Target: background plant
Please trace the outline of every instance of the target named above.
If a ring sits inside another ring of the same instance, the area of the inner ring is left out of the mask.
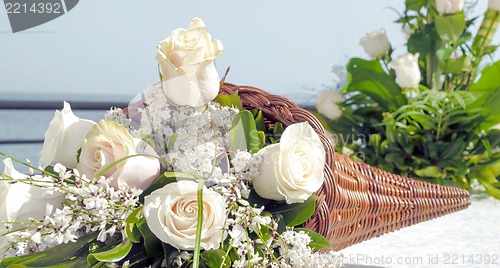
[[[339,92],[344,95],[344,99],[331,109],[342,109],[343,115],[336,119],[318,115],[336,139],[338,150],[370,164],[395,173],[441,184],[455,184],[467,189],[477,180],[490,195],[500,198],[500,131],[495,128],[500,122],[500,62],[491,61],[498,46],[490,44],[499,22],[499,1],[491,1],[478,30],[474,26],[479,23],[480,18],[469,18],[462,8],[464,3],[458,3],[455,9],[442,9],[443,1],[433,0],[407,0],[405,9],[397,21],[407,35],[406,48],[409,54],[398,57],[418,57],[418,71],[411,73],[409,65],[403,66],[404,74],[396,67],[399,63],[393,59],[394,50],[390,46],[383,55],[370,55],[376,59],[368,60],[353,57],[346,67],[348,73],[346,82]],[[416,78],[420,81],[417,86],[409,86],[408,81]],[[475,4],[469,1],[464,4],[469,11]]]

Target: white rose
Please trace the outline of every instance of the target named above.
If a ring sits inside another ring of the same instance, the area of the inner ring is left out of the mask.
[[[96,123],[90,120],[81,119],[74,115],[69,104],[65,101],[63,110],[55,112],[55,116],[50,123],[45,135],[45,140],[40,155],[40,165],[43,166],[54,165],[58,162],[68,168],[75,168],[77,164],[77,152],[80,148],[85,137],[90,130]]]
[[[88,177],[93,178],[102,171],[110,166],[113,166],[102,175],[107,178],[111,178],[112,180],[110,185],[117,190],[122,182],[129,186],[144,190],[158,177],[160,170],[160,164],[157,158],[158,156],[152,147],[143,141],[132,137],[125,127],[115,122],[102,120],[92,128],[85,138],[83,144],[77,169]],[[130,156],[134,156],[115,164],[113,162]]]
[[[418,63],[419,52],[414,55],[410,53],[407,53],[390,62],[388,67],[394,70],[396,74],[397,80],[398,85],[402,88],[417,88],[419,85],[421,79],[421,75]]]
[[[453,14],[459,12],[463,10],[464,2],[464,0],[436,0],[436,7],[437,11],[441,14]]]
[[[488,6],[490,10],[491,9],[496,11],[500,11],[500,0],[489,0]]]
[[[388,52],[390,48],[390,44],[388,38],[384,29],[380,29],[382,30],[372,32],[367,34],[362,38],[361,37],[360,43],[363,47],[366,53],[374,58],[378,58],[384,55]]]
[[[212,38],[205,28],[204,22],[198,18],[194,18],[190,23],[188,29],[178,29],[173,31],[172,35],[159,43],[157,59],[159,62],[163,73],[162,82],[163,89],[168,100],[176,105],[186,105],[194,107],[202,106],[213,100],[217,96],[220,86],[219,78],[213,61],[223,52],[223,47],[221,42]]]
[[[331,120],[335,120],[341,117],[343,112],[342,111],[337,104],[338,103],[343,101],[343,97],[339,94],[334,91],[330,90],[325,90],[318,98],[318,100],[316,105],[317,111],[325,116],[329,119]]]
[[[21,182],[11,183],[5,180],[0,180],[0,222],[30,222],[30,219],[42,220],[44,218],[47,204],[51,205],[55,208],[60,208],[65,200],[63,193],[57,192],[49,188],[43,188]],[[15,170],[11,159],[7,157],[3,162],[5,166],[3,176],[16,180],[21,180],[26,179],[29,177]],[[49,181],[51,180],[40,176],[35,176],[36,181]],[[0,235],[5,232],[5,226],[0,223]],[[21,228],[23,224],[16,224],[12,226],[14,230]],[[1,244],[4,244],[5,236],[0,236]]]
[[[318,135],[306,121],[302,123],[294,124],[287,127],[282,135],[279,143],[270,145],[261,149],[256,155],[263,157],[258,176],[252,179],[253,186],[257,194],[264,198],[274,200],[281,201],[285,200],[287,204],[300,203],[306,200],[323,185],[324,177],[324,169],[326,154],[320,139]]]
[[[169,184],[145,197],[143,213],[149,227],[154,234],[161,240],[180,250],[193,250],[195,245],[198,213],[197,194],[198,184],[192,181],[177,181],[179,182]],[[226,215],[224,198],[219,194],[209,189],[204,187],[203,192],[203,219],[201,237],[201,248],[206,250],[213,249],[218,249],[220,244],[223,239],[223,230],[226,219]]]

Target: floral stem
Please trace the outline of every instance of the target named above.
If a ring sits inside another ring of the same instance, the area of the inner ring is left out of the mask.
[[[202,225],[203,215],[203,192],[204,180],[201,178],[199,178],[198,183],[197,199],[198,207],[198,217],[197,222],[196,237],[194,251],[193,262],[193,266],[194,268],[198,268],[199,266],[200,255],[201,245]]]
[[[29,163],[25,162],[11,156],[0,151],[0,155],[4,156],[11,159],[16,162],[21,164],[38,171],[50,175],[48,176],[57,177],[57,175],[49,172],[45,170],[43,170],[34,166]]]

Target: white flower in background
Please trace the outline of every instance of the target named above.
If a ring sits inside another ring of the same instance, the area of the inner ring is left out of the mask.
[[[169,184],[145,197],[143,213],[149,227],[154,234],[161,240],[180,250],[193,250],[195,245],[198,214],[197,194],[198,184],[192,181],[180,181]],[[224,198],[219,194],[207,188],[203,188],[203,218],[201,240],[201,247],[206,250],[213,249],[218,249],[220,244],[223,239],[223,230],[226,219],[226,214]]]
[[[213,61],[222,53],[223,47],[221,42],[212,38],[205,28],[204,22],[198,18],[194,18],[187,29],[178,29],[173,31],[172,35],[159,43],[157,59],[159,62],[163,73],[162,84],[165,94],[169,101],[176,105],[186,105],[194,107],[205,105],[216,97],[219,91],[219,78]]]
[[[332,90],[325,90],[318,98],[316,106],[318,112],[326,117],[331,120],[335,120],[341,117],[343,112],[337,104],[338,103],[343,101],[343,96]]]
[[[287,204],[300,203],[306,200],[315,192],[320,188],[324,180],[324,169],[326,154],[320,138],[317,134],[307,122],[290,125],[286,128],[280,140],[280,143],[270,145],[261,149],[256,155],[263,157],[260,169],[259,175],[252,179],[252,182],[256,193],[265,198],[280,201],[285,200]]]
[[[491,128],[495,129],[500,130],[500,124],[498,124],[493,127]]]
[[[489,0],[488,7],[493,10],[500,11],[500,0]]]
[[[419,53],[414,54],[407,53],[390,62],[388,67],[394,70],[396,74],[397,80],[398,85],[402,88],[417,88],[419,85],[421,79],[421,75],[419,67],[418,62]]]
[[[366,53],[374,58],[378,58],[384,55],[388,52],[390,48],[390,44],[388,38],[384,29],[380,29],[382,30],[372,32],[367,34],[362,38],[361,37],[360,43],[363,47]]]
[[[464,0],[436,0],[436,7],[437,11],[441,14],[453,14],[462,11],[464,6]]]
[[[93,178],[102,171],[110,166],[113,166],[102,175],[108,178],[112,178],[110,185],[116,189],[123,183],[129,186],[143,190],[149,186],[158,175],[160,170],[160,164],[156,153],[152,147],[140,139],[133,138],[125,128],[115,122],[102,120],[92,128],[84,140],[77,169],[89,178]],[[114,162],[126,157],[130,157],[116,164]]]
[[[8,158],[2,161],[5,166],[3,174],[7,179],[18,181],[14,183],[4,180],[0,181],[0,222],[31,222],[31,219],[43,220],[46,210],[47,204],[57,208],[61,207],[65,199],[62,193],[54,191],[51,187],[44,188],[19,181],[28,179],[30,177],[21,173],[14,169],[12,159]],[[32,179],[42,184],[45,181],[48,187],[50,185],[51,180],[40,176],[36,176]],[[0,223],[0,245],[5,245],[5,236],[1,236],[6,230],[4,225]],[[15,224],[11,227],[15,230],[23,227],[23,224]]]
[[[77,164],[77,152],[80,148],[85,137],[90,130],[96,123],[90,120],[81,119],[74,115],[68,102],[64,102],[64,106],[63,110],[55,112],[55,116],[50,123],[45,135],[43,147],[40,153],[40,165],[44,166],[53,165],[60,163],[69,168],[75,168]]]

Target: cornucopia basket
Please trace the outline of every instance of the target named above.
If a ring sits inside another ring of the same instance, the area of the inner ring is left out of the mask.
[[[368,239],[408,226],[467,208],[470,204],[470,197],[467,191],[459,188],[437,185],[415,180],[390,173],[357,161],[335,152],[332,144],[327,137],[324,129],[319,121],[310,113],[284,97],[273,95],[255,87],[247,86],[241,86],[225,83],[220,90],[222,94],[231,94],[237,91],[243,105],[247,108],[259,108],[265,116],[267,123],[281,122],[285,126],[295,123],[308,122],[319,135],[326,151],[325,181],[322,187],[316,193],[319,197],[314,215],[306,222],[305,227],[321,234],[329,240],[333,250],[339,250]]]

